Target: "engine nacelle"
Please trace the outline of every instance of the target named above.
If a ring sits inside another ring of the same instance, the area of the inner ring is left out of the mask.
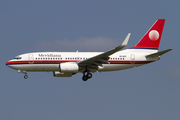
[[[63,73],[75,73],[79,72],[79,65],[78,67],[77,63],[73,62],[69,62],[67,63],[61,63],[59,66],[59,71]]]
[[[53,73],[54,77],[70,77],[74,74],[70,73],[62,73],[58,71],[54,71]]]

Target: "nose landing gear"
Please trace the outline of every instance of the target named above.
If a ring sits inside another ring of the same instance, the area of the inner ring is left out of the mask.
[[[24,74],[24,79],[27,79],[28,77],[28,76],[26,71],[19,70],[16,72],[20,73],[24,73],[25,75]]]

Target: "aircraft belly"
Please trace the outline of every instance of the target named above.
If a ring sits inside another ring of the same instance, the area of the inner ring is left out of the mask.
[[[29,71],[59,71],[59,64],[28,64],[24,65],[24,70]]]
[[[16,70],[22,70],[24,68],[22,64],[18,64],[20,65],[8,65],[8,67],[9,67]]]
[[[103,72],[104,71],[114,71],[127,69],[136,67],[144,64],[103,64],[103,67],[98,70]]]

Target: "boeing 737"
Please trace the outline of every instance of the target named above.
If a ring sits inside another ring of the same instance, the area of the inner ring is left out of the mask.
[[[159,52],[158,50],[160,42],[165,21],[165,19],[158,19],[147,32],[142,38],[135,46],[128,49],[120,50],[122,49],[126,46],[130,37],[130,32],[127,36],[122,43],[122,44],[113,49],[106,52],[50,52],[37,52],[22,54],[17,56],[13,59],[7,62],[6,65],[11,68],[16,70],[20,73],[25,73],[24,78],[28,79],[27,72],[53,72],[54,77],[71,77],[71,76],[76,74],[77,73],[83,73],[82,81],[86,81],[92,77],[92,73],[96,72],[100,72],[113,71],[122,70],[132,68],[154,62],[160,59],[160,56],[168,52],[173,49],[169,49]]]

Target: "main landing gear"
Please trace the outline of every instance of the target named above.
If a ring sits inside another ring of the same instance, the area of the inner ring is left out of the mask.
[[[85,81],[86,81],[92,77],[92,74],[89,72],[88,71],[86,75],[85,73],[87,72],[83,72],[83,75],[82,80]]]

